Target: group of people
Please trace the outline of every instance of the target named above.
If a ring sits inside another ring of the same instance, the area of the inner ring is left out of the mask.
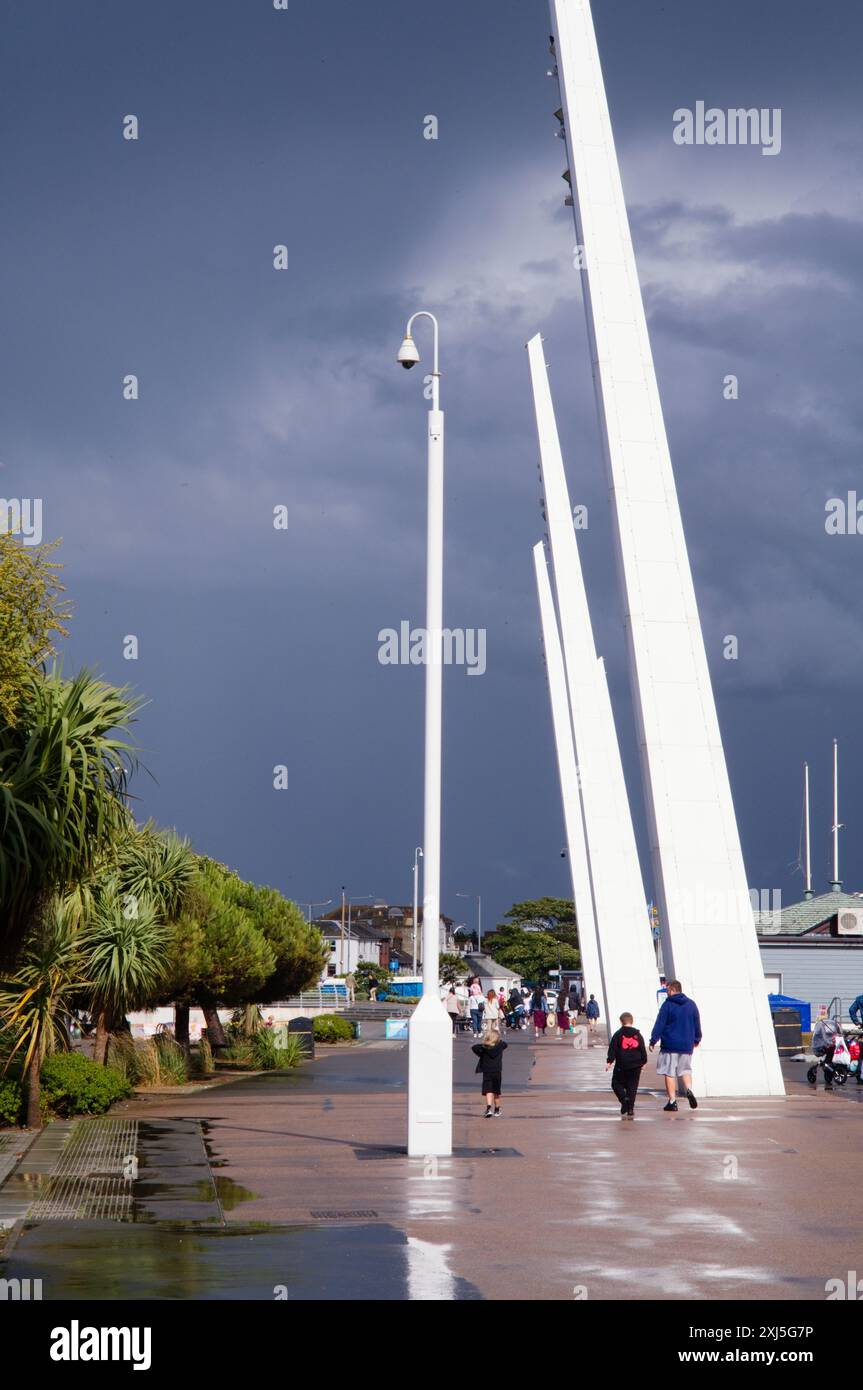
[[[624,1011],[620,1016],[620,1027],[610,1038],[607,1056],[607,1070],[612,1068],[611,1087],[620,1104],[621,1119],[633,1120],[642,1070],[658,1044],[657,1073],[664,1078],[666,1097],[665,1112],[676,1112],[678,1108],[678,1086],[682,1084],[683,1094],[691,1109],[697,1109],[698,1101],[692,1090],[692,1056],[702,1039],[699,1011],[694,1001],[686,996],[678,980],[667,982],[665,999],[658,1012],[648,1045],[635,1025],[632,1014]],[[472,1049],[477,1056],[476,1070],[481,1076],[481,1091],[486,1104],[485,1118],[499,1117],[501,1113],[503,1054],[508,1045],[501,1031],[499,1014],[485,1020],[479,1042]],[[568,1023],[572,1015],[572,1006],[558,993],[550,1007],[545,991],[537,987],[531,994],[530,1007],[537,1036],[542,1036],[551,1006]],[[594,1027],[600,1011],[592,994],[585,1008]]]
[[[575,982],[566,989],[551,990],[539,985],[532,987],[513,983],[508,992],[501,988],[484,991],[477,976],[455,984],[447,984],[442,991],[442,999],[451,1019],[454,1034],[468,1026],[473,1037],[481,1037],[488,1026],[493,1025],[500,1030],[526,1030],[532,1020],[536,1039],[545,1036],[550,1022],[557,1026],[560,1041],[570,1032],[579,1014],[584,1013],[591,1031],[595,1030],[600,1014],[599,1006],[593,995],[585,1002],[583,989]]]

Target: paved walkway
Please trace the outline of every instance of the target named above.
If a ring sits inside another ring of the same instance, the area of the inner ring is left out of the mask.
[[[787,1100],[712,1101],[666,1116],[650,1061],[635,1123],[622,1123],[608,1084],[601,1045],[585,1052],[523,1034],[513,1036],[505,1058],[503,1118],[485,1120],[468,1039],[455,1040],[454,1158],[435,1161],[405,1157],[407,1047],[401,1043],[319,1051],[317,1060],[293,1072],[246,1079],[192,1095],[129,1102],[113,1114],[137,1121],[145,1139],[135,1195],[136,1223],[47,1223],[24,1230],[12,1252],[6,1274],[46,1278],[47,1297],[271,1298],[279,1285],[293,1298],[560,1300],[624,1298],[824,1299],[825,1281],[859,1265],[863,1217],[851,1199],[860,1149],[861,1091],[813,1092],[792,1063]]]

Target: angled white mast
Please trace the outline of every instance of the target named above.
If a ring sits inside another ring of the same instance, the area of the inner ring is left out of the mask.
[[[784,1091],[737,826],[667,440],[589,0],[549,0],[577,240],[582,252],[582,285],[602,441],[611,499],[656,891],[660,909],[665,963],[699,1004],[705,1041],[696,1054],[695,1085],[709,1095],[782,1095]],[[606,951],[602,914],[597,910],[601,951]]]
[[[588,860],[562,649],[545,555],[544,545],[539,542],[533,552],[539,605],[565,826],[585,990],[601,999],[607,1012],[590,885]]]
[[[620,1012],[632,1012],[639,1029],[650,1028],[655,1018],[658,977],[646,902],[621,761],[604,669],[597,657],[541,339],[538,334],[527,344],[538,435],[544,500],[549,533],[563,653],[578,770],[593,903],[605,989],[608,1025],[614,1030]]]

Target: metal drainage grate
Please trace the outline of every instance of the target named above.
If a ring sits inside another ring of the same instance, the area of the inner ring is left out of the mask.
[[[309,1213],[313,1219],[322,1220],[343,1220],[378,1219],[378,1213],[371,1209],[358,1209],[356,1210],[313,1210]]]
[[[130,1220],[132,1216],[132,1184],[137,1171],[138,1124],[136,1120],[96,1118],[79,1122],[51,1174],[43,1194],[32,1204],[27,1213],[27,1221],[78,1220]]]

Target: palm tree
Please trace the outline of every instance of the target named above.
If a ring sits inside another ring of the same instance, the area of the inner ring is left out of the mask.
[[[167,948],[171,932],[160,920],[155,904],[149,897],[130,898],[122,894],[116,880],[103,886],[98,897],[90,920],[80,933],[80,943],[88,985],[89,1006],[97,1021],[94,1060],[104,1064],[109,1034],[121,1026],[127,1013],[148,1003],[157,992],[167,970]]]
[[[114,837],[124,829],[129,818],[125,805],[127,778],[135,762],[132,749],[123,736],[142,703],[127,690],[106,685],[87,670],[67,681],[56,670],[32,676],[15,722],[0,723],[0,921],[0,956],[11,962],[22,941],[33,934],[51,894],[61,894],[90,875]]]
[[[75,912],[71,905],[55,898],[32,934],[25,943],[20,964],[12,977],[0,983],[0,1027],[11,1034],[11,1048],[5,1060],[4,1072],[18,1055],[22,1060],[22,1080],[28,1082],[27,1125],[31,1128],[41,1128],[41,1070],[45,1056],[59,1046],[69,1048],[66,1017],[73,996],[82,986],[82,961]]]

